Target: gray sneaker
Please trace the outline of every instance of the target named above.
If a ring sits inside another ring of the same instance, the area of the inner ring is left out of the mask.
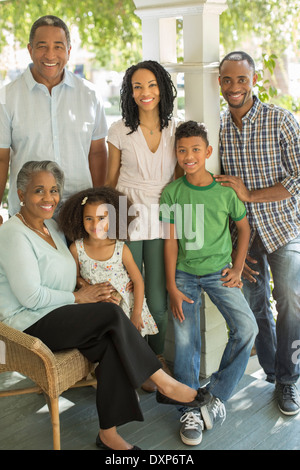
[[[188,411],[182,415],[179,422],[183,423],[180,430],[180,436],[183,443],[187,445],[197,445],[201,443],[202,439],[202,430],[204,429],[204,425],[200,413],[197,409],[192,411]]]
[[[224,403],[219,399],[213,396],[212,396],[210,400],[206,405],[201,407],[201,411],[202,417],[203,418],[206,429],[212,429],[214,425],[215,424],[220,421],[221,421],[221,425],[223,423],[226,418],[226,411]]]
[[[275,391],[277,398],[279,408],[282,413],[286,415],[293,415],[297,414],[300,410],[300,400],[299,393],[295,384],[283,384],[277,382],[275,387]]]

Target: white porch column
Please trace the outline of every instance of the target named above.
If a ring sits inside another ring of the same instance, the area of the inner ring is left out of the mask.
[[[226,0],[164,0],[133,0],[137,8],[136,13],[142,20],[142,30],[143,58],[159,61],[175,78],[177,73],[184,72],[185,88],[185,118],[204,122],[208,128],[210,142],[214,149],[212,157],[208,161],[207,169],[215,173],[220,171],[218,152],[219,115],[219,102],[218,67],[219,59],[219,16],[227,8]],[[202,351],[201,362],[201,377],[208,377],[217,369],[227,341],[227,335],[226,326],[223,318],[205,293],[204,293],[201,320]],[[177,49],[176,22],[177,18],[183,18],[184,63],[177,63]],[[172,362],[173,357],[174,341],[172,320],[170,317],[166,345],[166,358]]]

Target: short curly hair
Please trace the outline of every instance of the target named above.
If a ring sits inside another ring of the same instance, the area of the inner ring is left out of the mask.
[[[160,121],[160,130],[167,127],[173,113],[174,101],[177,95],[176,89],[172,81],[171,76],[165,68],[157,62],[152,60],[146,60],[139,63],[128,68],[123,78],[120,93],[122,116],[126,126],[130,128],[130,134],[137,130],[140,123],[138,107],[133,98],[132,79],[133,74],[138,70],[142,69],[146,69],[152,72],[156,78],[160,93],[159,111]]]
[[[205,142],[208,147],[209,143],[208,134],[205,124],[190,120],[179,125],[176,130],[175,135],[175,147],[179,139],[183,138],[192,137],[201,137]]]
[[[115,189],[107,186],[103,186],[96,188],[90,188],[81,191],[71,196],[61,207],[58,218],[58,225],[69,241],[73,241],[83,238],[87,238],[88,235],[84,227],[83,218],[83,213],[85,204],[106,204],[114,209],[115,219],[115,227],[111,223],[108,230],[108,238],[123,240],[128,240],[128,227],[130,223],[136,217],[128,215],[132,203],[130,199],[122,193]],[[123,197],[122,201],[119,197]]]

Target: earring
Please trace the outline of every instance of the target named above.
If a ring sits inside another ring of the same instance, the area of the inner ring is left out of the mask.
[[[22,200],[20,203],[21,208],[22,207],[26,206],[25,205],[25,204]]]

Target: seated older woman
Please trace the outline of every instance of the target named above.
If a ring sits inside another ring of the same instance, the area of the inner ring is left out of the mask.
[[[54,212],[58,205],[63,187],[63,173],[55,163],[46,161],[42,162],[32,162],[25,163],[18,176],[17,185],[20,202],[20,211],[0,227],[0,320],[13,327],[39,338],[53,351],[77,347],[90,361],[99,363],[96,369],[96,375],[98,382],[96,402],[100,425],[100,430],[95,443],[101,448],[118,450],[138,449],[127,442],[118,434],[116,426],[135,420],[142,421],[143,417],[135,390],[150,376],[158,389],[158,399],[162,402],[198,406],[202,394],[178,382],[162,371],[161,364],[128,318],[110,296],[112,287],[107,283],[84,287],[75,292],[76,276],[76,268],[74,260],[67,247],[63,234],[59,232],[56,223],[52,218]]]

